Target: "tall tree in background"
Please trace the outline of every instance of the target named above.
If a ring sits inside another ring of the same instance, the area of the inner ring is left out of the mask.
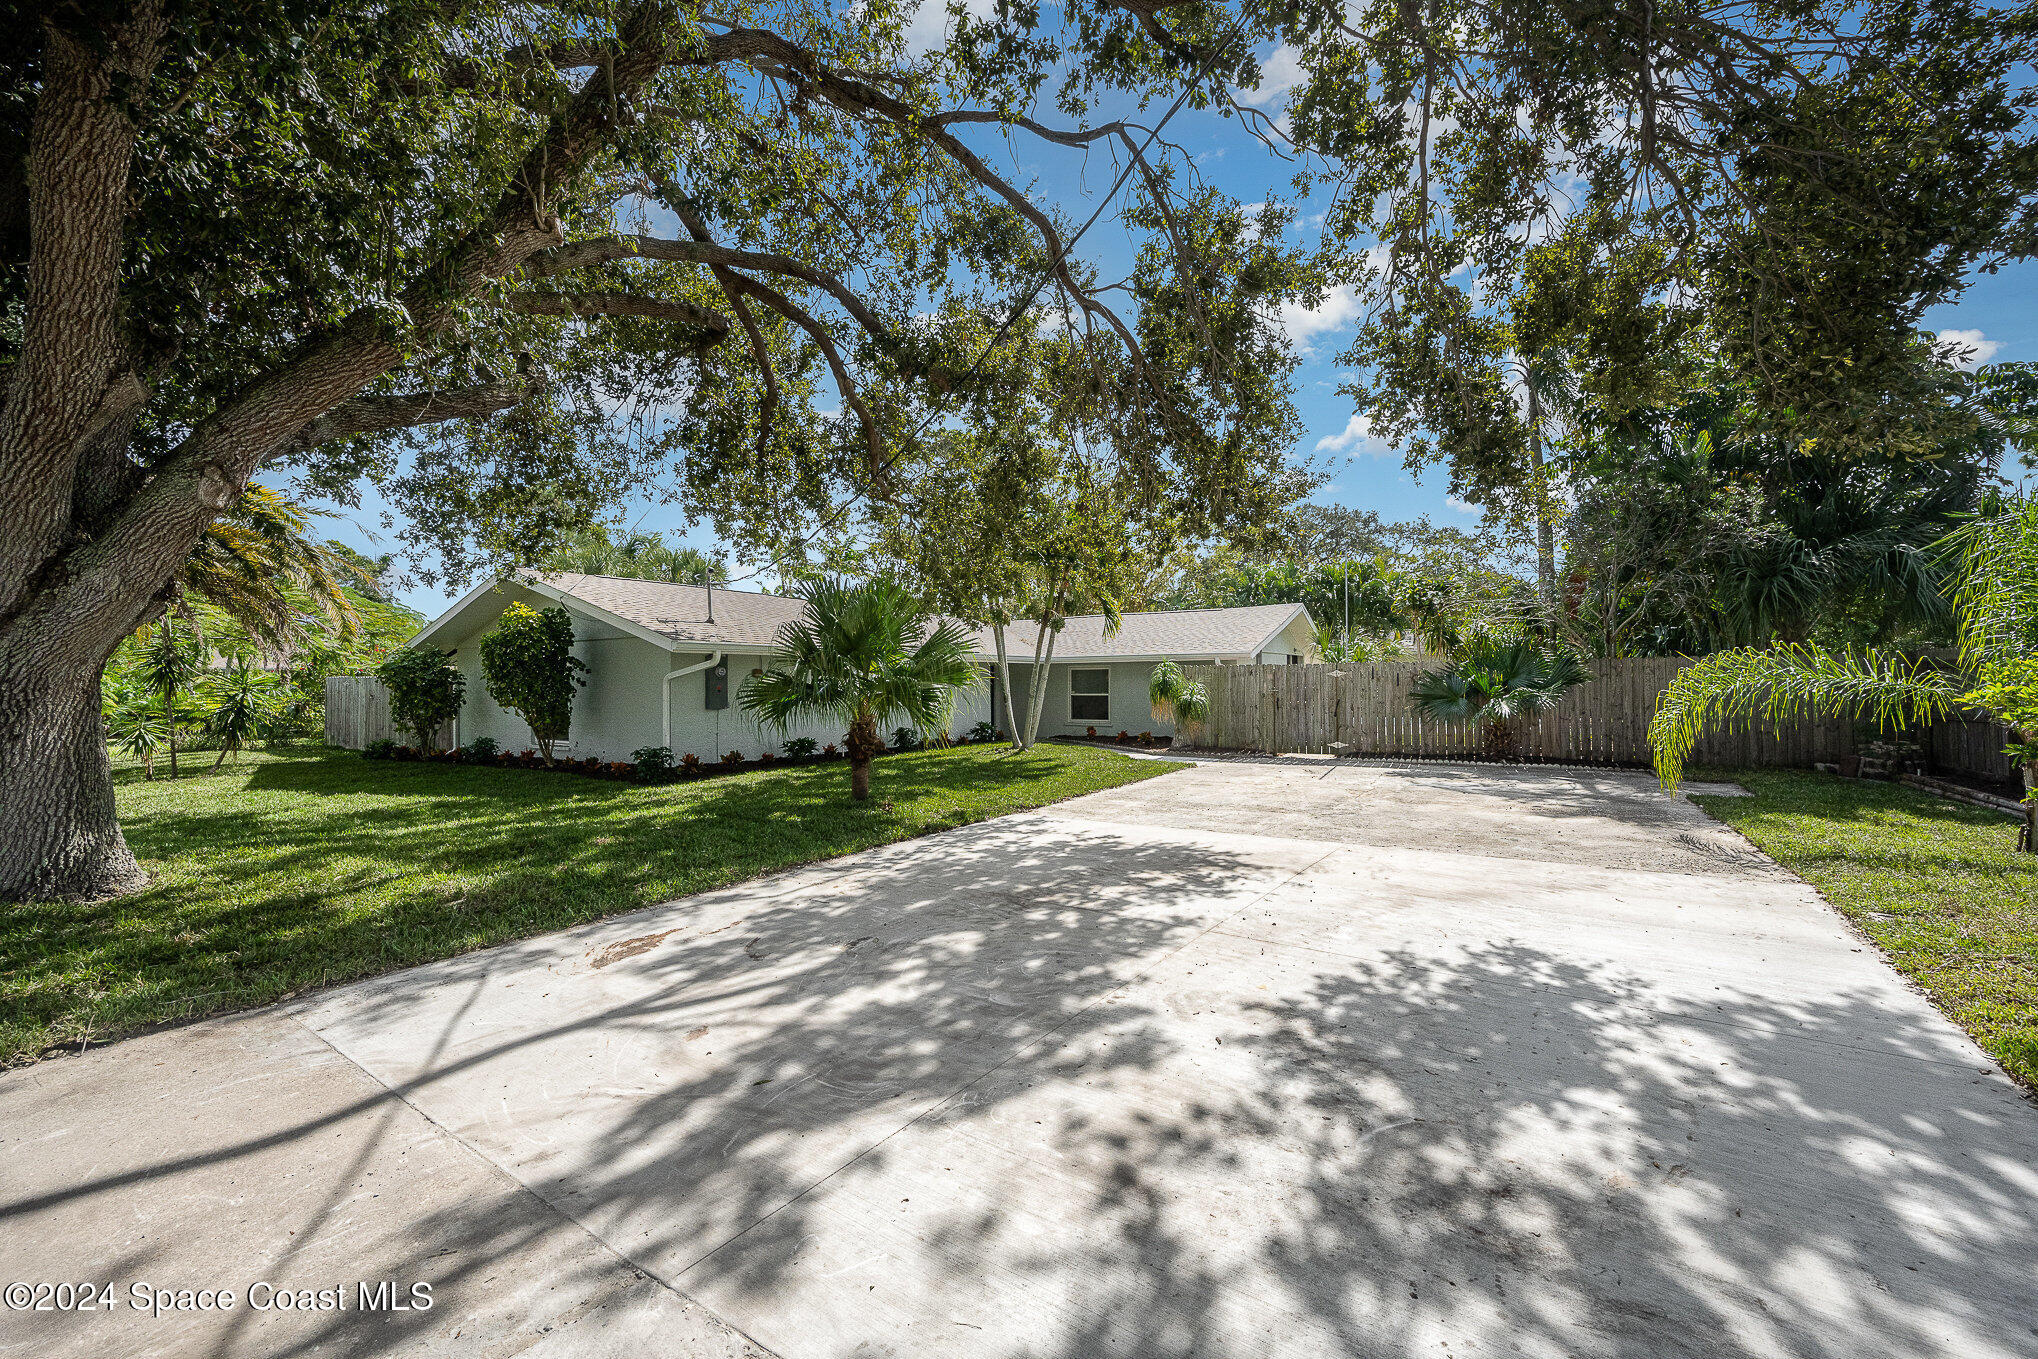
[[[1305,7],[1282,32],[1305,79],[1292,95],[1286,132],[1327,162],[1315,184],[1339,190],[1327,225],[1327,268],[1355,291],[1365,319],[1344,361],[1358,372],[1348,388],[1378,436],[1408,445],[1412,463],[1445,462],[1455,495],[1484,504],[1534,487],[1547,410],[1539,392],[1559,367],[1580,408],[1611,418],[1668,401],[1703,357],[1777,439],[1860,463],[1923,458],[1970,426],[1956,371],[1913,342],[1925,309],[1956,298],[1975,274],[2031,254],[2038,235],[2038,88],[2025,79],[2038,35],[2022,10],[1961,0],[1810,3],[1784,13],[1710,1],[1614,7],[1580,23],[1572,10],[1534,5],[1407,6],[1376,0],[1329,22]]]
[[[1251,514],[1252,483],[1286,454],[1239,437],[1238,356],[1204,344],[1207,290],[1260,286],[1217,253],[1238,212],[1202,188],[1186,155],[1137,120],[1085,124],[1095,98],[1220,100],[1253,62],[1199,63],[1208,15],[1173,35],[1151,9],[1080,0],[1052,26],[968,22],[943,51],[908,52],[902,4],[734,6],[709,16],[671,4],[179,4],[173,0],[11,9],[0,125],[0,308],[15,317],[0,352],[0,899],[119,892],[141,879],[116,821],[97,698],[102,667],[121,639],[158,616],[200,537],[264,469],[292,469],[306,489],[347,499],[373,481],[453,577],[527,560],[658,472],[742,546],[807,533],[848,497],[888,494],[890,465],[934,401],[967,398],[976,344],[1017,301],[1082,337],[1098,417],[1167,433],[1126,444],[1123,472],[1149,495],[1180,482],[1219,526]],[[1127,218],[1146,246],[1131,281],[1098,281],[1069,250],[1065,225],[972,145],[1007,135],[1074,155],[1111,146],[1138,169]],[[1139,301],[1136,317],[1114,307],[1118,287]],[[1049,72],[1065,84],[1036,101]]]

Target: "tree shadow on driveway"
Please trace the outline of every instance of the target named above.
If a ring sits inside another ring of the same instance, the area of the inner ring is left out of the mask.
[[[1039,1359],[1444,1355],[2010,1356],[2038,1348],[2038,1119],[1921,1001],[1843,982],[1784,993],[1755,978],[1680,974],[1674,923],[1663,922],[1657,972],[1554,949],[1514,916],[1477,935],[1449,932],[1414,899],[1366,916],[1348,901],[1309,897],[1322,848],[1139,835],[1109,826],[1030,816],[989,824],[354,986],[301,1012],[326,1040],[623,1257],[786,1356],[931,1355]],[[564,1222],[444,1210],[419,1215],[409,1230],[449,1309],[483,1296],[497,1270]],[[6,1230],[53,1230],[67,1201],[128,1191],[164,1174],[230,1174],[248,1142],[53,1193],[0,1214]],[[424,1315],[372,1327],[333,1317],[270,1353],[382,1353],[425,1334]],[[316,1136],[324,1121],[265,1134],[264,1145]],[[297,1235],[341,1229],[324,1208]]]

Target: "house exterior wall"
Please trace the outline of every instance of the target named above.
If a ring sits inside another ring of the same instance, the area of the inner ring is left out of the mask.
[[[637,750],[666,743],[662,703],[670,701],[672,758],[691,753],[710,764],[732,749],[750,760],[767,751],[779,752],[787,739],[806,735],[822,745],[844,743],[845,732],[840,722],[801,723],[784,732],[764,728],[740,706],[738,695],[743,682],[766,661],[762,655],[728,655],[730,705],[724,709],[708,709],[705,672],[682,676],[665,685],[665,674],[706,661],[711,652],[675,652],[582,615],[568,605],[575,627],[573,654],[587,666],[586,685],[576,692],[569,739],[556,747],[563,757],[625,761]],[[526,722],[489,698],[480,660],[480,640],[510,603],[520,601],[539,608],[555,606],[549,599],[511,587],[504,590],[496,607],[477,617],[459,636],[437,638],[467,680],[465,702],[455,729],[461,745],[486,736],[510,753],[536,747]],[[958,736],[991,715],[987,686],[962,696],[950,733]]]
[[[1155,662],[1065,663],[1057,661],[1049,663],[1044,701],[1037,734],[1042,740],[1058,736],[1083,736],[1092,725],[1101,737],[1115,737],[1120,730],[1136,735],[1145,732],[1158,737],[1173,735],[1173,723],[1153,716],[1148,689]],[[1074,669],[1105,669],[1108,673],[1108,717],[1100,720],[1080,720],[1070,717],[1070,671]],[[1019,722],[1025,723],[1032,665],[1013,665],[1014,705]],[[993,725],[1003,726],[1002,714]]]
[[[664,704],[669,702],[670,746],[675,762],[690,752],[711,763],[732,749],[751,759],[799,735],[840,746],[845,734],[839,722],[804,723],[784,732],[764,728],[739,706],[741,685],[767,660],[762,654],[729,654],[729,707],[717,710],[706,707],[707,678],[700,671],[664,684],[665,673],[705,662],[711,653],[700,650],[676,652],[580,612],[567,602],[575,627],[574,654],[588,666],[586,686],[576,693],[570,739],[559,750],[570,757],[628,760],[636,749],[666,743]],[[1039,737],[1081,736],[1093,725],[1101,737],[1125,732],[1173,736],[1173,723],[1153,716],[1147,692],[1155,661],[1056,662],[1048,666]],[[466,702],[455,729],[461,744],[488,736],[509,753],[536,747],[524,721],[489,698],[480,665],[479,640],[509,604],[520,600],[536,608],[555,607],[555,601],[513,585],[501,589],[490,608],[474,615],[458,637],[437,637],[467,679]],[[982,720],[1005,730],[1003,706],[994,706],[991,664],[983,665],[984,683],[960,696],[949,734],[962,736]],[[1094,720],[1070,717],[1070,671],[1078,668],[1108,671],[1108,717]],[[1290,655],[1307,659],[1314,645],[1310,630],[1300,618],[1253,657],[1260,663],[1285,664]],[[1030,664],[1012,664],[1013,705],[1022,724],[1030,694]]]
[[[1300,616],[1290,623],[1256,655],[1255,662],[1263,664],[1278,664],[1301,663],[1308,661],[1315,651],[1314,633],[1306,621]]]

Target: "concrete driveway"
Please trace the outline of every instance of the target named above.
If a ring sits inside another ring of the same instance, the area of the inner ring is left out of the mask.
[[[402,1354],[1007,1358],[1747,1355],[1980,1359],[2038,1354],[2038,1110],[1806,888],[1641,774],[1268,760],[1215,762],[1164,778],[349,987],[266,1012],[165,1033],[0,1077],[0,1277],[114,1284],[115,1311],[0,1313],[0,1353],[44,1356]],[[235,1310],[136,1313],[134,1284],[243,1292]],[[306,1290],[310,1308],[251,1307],[248,1286]],[[429,1311],[387,1304],[431,1283]]]

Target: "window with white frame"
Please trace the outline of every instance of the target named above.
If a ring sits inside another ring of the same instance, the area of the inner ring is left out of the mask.
[[[1070,695],[1070,717],[1072,721],[1093,722],[1109,720],[1109,673],[1106,668],[1091,669],[1072,669],[1069,673]]]

